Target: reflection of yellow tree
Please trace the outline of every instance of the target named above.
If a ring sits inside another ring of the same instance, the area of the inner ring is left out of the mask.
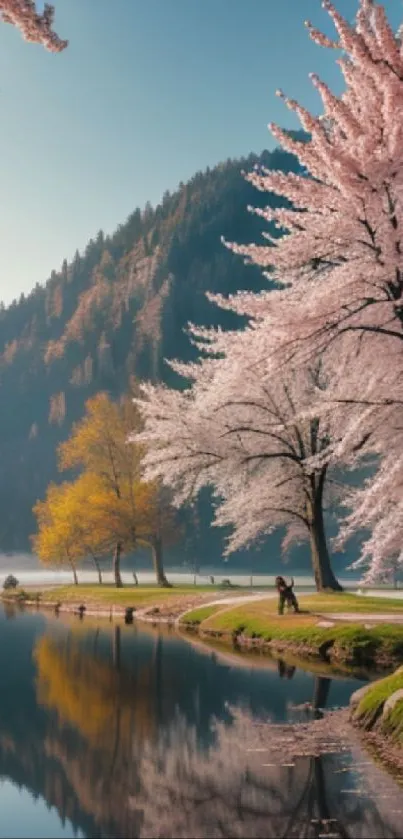
[[[51,638],[45,635],[38,643],[35,652],[36,663],[38,668],[37,697],[40,704],[55,710],[61,723],[75,725],[87,739],[94,742],[110,721],[114,695],[109,670],[97,661],[81,654],[77,647],[68,645],[65,655],[60,655],[60,646]]]
[[[39,703],[55,711],[61,724],[75,727],[90,744],[102,749],[117,748],[117,742],[126,741],[129,745],[133,732],[139,739],[151,736],[155,726],[155,715],[153,707],[153,695],[155,688],[153,684],[154,664],[152,660],[135,674],[129,674],[119,667],[120,655],[120,642],[119,627],[115,627],[112,659],[110,662],[96,658],[81,649],[75,638],[56,640],[45,634],[38,642],[34,654],[38,672],[37,679],[37,695]]]
[[[136,669],[133,660],[131,670],[126,669],[122,647],[120,627],[116,627],[110,634],[109,657],[101,658],[100,642],[103,634],[99,629],[82,637],[81,626],[75,631],[56,637],[45,635],[37,643],[34,654],[37,670],[36,690],[38,703],[57,714],[58,724],[50,727],[44,745],[46,756],[61,766],[84,811],[91,815],[108,835],[138,835],[137,824],[138,818],[127,806],[128,798],[137,781],[139,758],[145,743],[154,741],[157,734],[159,696],[164,693],[161,682],[161,640],[157,635],[148,660]],[[86,748],[77,747],[77,740],[66,735],[64,727],[75,730],[85,742]]]
[[[341,793],[349,777],[351,783],[362,756],[353,739],[345,714],[335,715],[300,725],[257,724],[246,710],[232,708],[232,725],[217,720],[213,726],[215,739],[202,748],[197,727],[178,712],[163,724],[157,703],[165,698],[170,683],[163,682],[161,639],[158,635],[147,664],[135,671],[135,658],[131,658],[132,673],[126,669],[119,628],[110,637],[109,658],[100,660],[102,630],[81,638],[81,632],[41,638],[35,650],[38,701],[57,714],[60,725],[51,724],[41,746],[51,763],[50,778],[55,765],[62,768],[84,811],[91,814],[97,825],[96,835],[117,836],[195,836],[236,837],[321,836],[330,831],[341,838],[358,835],[398,837],[389,809],[382,810],[383,798],[372,792],[380,786],[375,767],[364,766],[360,787],[373,793],[363,801],[353,794],[344,799]],[[329,683],[324,680],[317,682],[313,702],[314,710],[325,703]],[[352,747],[353,771],[336,772],[342,760],[333,753],[339,751],[345,756]],[[63,731],[64,726],[74,727],[85,740],[86,748]]]

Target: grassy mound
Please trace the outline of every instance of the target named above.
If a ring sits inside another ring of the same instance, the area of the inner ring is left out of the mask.
[[[403,744],[403,698],[394,705],[390,712],[385,714],[384,709],[385,704],[390,697],[398,691],[403,690],[403,670],[400,669],[391,675],[375,682],[366,690],[354,713],[354,720],[367,730],[371,730],[375,727],[378,733],[393,740],[401,745]]]
[[[130,586],[126,585],[121,588],[106,584],[100,585],[82,584],[77,586],[73,585],[61,586],[41,591],[30,590],[22,592],[18,589],[13,592],[5,592],[3,598],[7,600],[32,600],[49,604],[53,603],[70,604],[81,604],[89,606],[109,607],[113,606],[120,607],[132,606],[136,608],[143,608],[177,600],[181,597],[202,595],[208,592],[213,596],[215,592],[212,586],[207,587],[181,586],[169,588],[154,586]]]
[[[374,626],[361,623],[357,620],[346,622],[327,619],[326,615],[348,613],[367,616],[386,613],[392,615],[403,614],[403,602],[384,598],[367,598],[346,594],[326,594],[300,597],[301,614],[292,614],[277,615],[277,600],[270,599],[229,606],[218,605],[195,609],[186,614],[182,621],[184,626],[197,627],[201,634],[235,640],[239,644],[247,646],[263,646],[276,651],[288,649],[297,653],[352,665],[392,664],[403,659],[403,625],[380,623]]]

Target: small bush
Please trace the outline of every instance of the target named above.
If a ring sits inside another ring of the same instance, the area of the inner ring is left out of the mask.
[[[19,582],[17,579],[14,575],[10,574],[6,578],[3,584],[3,590],[10,590],[18,588]]]

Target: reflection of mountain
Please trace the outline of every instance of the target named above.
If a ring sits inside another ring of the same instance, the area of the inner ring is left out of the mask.
[[[87,629],[85,624],[72,623],[72,629],[54,621],[44,635],[42,618],[32,615],[5,622],[0,612],[0,682],[8,689],[0,692],[0,773],[44,798],[88,836],[168,837],[183,836],[318,836],[326,831],[321,820],[338,815],[330,834],[355,837],[396,837],[393,827],[384,829],[376,805],[352,795],[343,798],[341,790],[349,784],[350,773],[338,772],[339,757],[299,758],[292,767],[277,765],[288,762],[275,729],[256,726],[252,719],[271,712],[276,721],[286,717],[287,703],[310,699],[315,708],[325,705],[330,683],[296,671],[291,678],[279,678],[277,672],[252,671],[222,664],[184,644],[174,636],[137,632],[135,627]],[[226,708],[226,698],[236,709]]]
[[[35,687],[35,668],[32,658],[32,646],[43,631],[46,621],[38,615],[26,614],[9,622],[0,607],[0,777],[10,779],[21,789],[27,789],[35,799],[42,797],[50,807],[55,806],[63,820],[68,819],[90,836],[93,824],[89,818],[80,816],[77,798],[67,781],[62,767],[55,763],[44,760],[43,741],[52,723],[48,715],[36,702]],[[5,831],[1,835],[10,835],[6,826],[0,820],[0,830]]]

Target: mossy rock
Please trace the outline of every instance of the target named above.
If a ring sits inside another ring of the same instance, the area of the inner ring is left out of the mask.
[[[349,702],[350,708],[353,715],[356,710],[364,697],[371,688],[371,684],[366,684],[360,688],[355,691],[351,696]]]
[[[398,701],[397,697],[391,702],[392,697],[397,694],[403,700],[403,672],[399,667],[399,670],[383,679],[371,683],[363,693],[353,713],[354,718],[367,730],[371,729],[376,725],[378,729],[392,737],[400,737],[403,730],[403,701]],[[385,714],[385,707],[390,702]]]
[[[403,745],[403,687],[392,693],[389,698],[385,701],[383,708],[379,727],[382,734]]]
[[[382,714],[382,718],[385,719],[394,710],[396,705],[403,702],[403,688],[401,688],[392,693],[391,695],[385,702],[383,706]]]

